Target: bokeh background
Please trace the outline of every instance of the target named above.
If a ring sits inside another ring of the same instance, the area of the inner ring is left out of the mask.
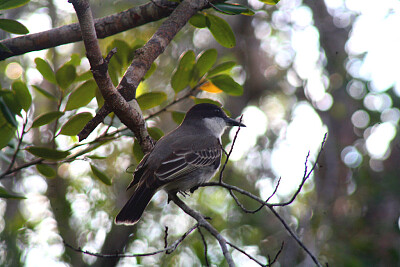
[[[242,115],[247,128],[242,128],[223,178],[225,182],[241,187],[265,199],[273,192],[279,178],[281,182],[272,202],[288,200],[299,185],[304,173],[306,156],[310,152],[307,168],[311,167],[320,148],[324,134],[328,132],[328,138],[315,171],[295,201],[290,206],[277,209],[319,261],[334,266],[400,266],[400,146],[399,142],[400,96],[400,2],[396,0],[375,1],[369,0],[283,0],[274,7],[255,0],[239,1],[257,11],[254,16],[221,16],[230,23],[238,44],[230,50],[218,44],[208,30],[186,26],[157,60],[157,71],[143,83],[139,91],[163,91],[174,97],[169,81],[180,55],[189,49],[199,53],[205,49],[217,48],[219,62],[233,60],[238,63],[232,70],[233,78],[244,87],[244,95],[237,97],[203,92],[201,96],[218,100],[235,117]],[[128,197],[125,188],[132,176],[132,170],[137,163],[133,155],[132,137],[123,135],[91,153],[105,158],[84,158],[58,165],[56,178],[45,178],[33,166],[0,180],[2,186],[27,198],[23,200],[0,199],[0,266],[131,266],[135,264],[169,266],[199,266],[205,264],[203,243],[199,234],[195,232],[186,239],[173,254],[138,258],[104,259],[75,252],[65,246],[62,242],[94,252],[111,253],[118,251],[133,253],[150,252],[164,247],[164,228],[168,226],[171,243],[196,223],[172,203],[168,204],[165,192],[157,193],[140,222],[135,227],[115,226],[113,219]],[[214,186],[198,190],[184,202],[213,218],[211,222],[229,240],[263,262],[267,262],[268,255],[274,256],[284,240],[285,244],[275,266],[313,266],[312,261],[289,235],[277,219],[266,209],[251,215],[243,213],[226,190]],[[35,67],[34,58],[45,58],[55,69],[71,59],[73,52],[83,59],[78,70],[85,71],[89,69],[82,43],[75,43],[8,59],[0,63],[2,88],[9,88],[12,82],[19,79],[52,91],[52,85],[45,81]],[[33,33],[76,22],[74,11],[68,1],[34,0],[27,5],[7,12],[3,16],[21,21]],[[123,40],[131,45],[143,43],[150,38],[161,22],[155,22],[99,41],[105,52],[113,40]],[[91,1],[94,17],[102,17],[145,2],[117,1]],[[44,145],[54,138],[51,127],[42,127],[25,135],[24,144]],[[31,118],[44,111],[53,109],[55,105],[29,87],[34,100],[31,112],[24,115]],[[226,264],[217,242],[206,233],[209,261],[217,266]],[[147,122],[167,132],[177,126],[168,112]],[[91,174],[89,160],[113,179],[111,187],[102,183]],[[66,149],[77,143],[77,138],[59,135],[53,142],[56,147]],[[232,255],[238,266],[258,266],[243,254],[233,251]],[[0,169],[6,170],[11,147],[0,150]],[[189,99],[171,109],[184,112],[194,103]],[[223,137],[228,149],[235,133],[234,129]],[[257,204],[242,196],[241,200],[247,208],[256,208]],[[94,99],[84,110],[93,113],[97,106]],[[29,155],[22,151],[20,163],[29,160]],[[0,39],[11,37],[0,30]],[[104,127],[95,132],[90,138],[102,132]]]

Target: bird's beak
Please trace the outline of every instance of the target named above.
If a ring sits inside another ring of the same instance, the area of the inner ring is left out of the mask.
[[[228,126],[236,126],[245,127],[247,126],[242,123],[238,121],[231,118],[227,117],[225,120]]]

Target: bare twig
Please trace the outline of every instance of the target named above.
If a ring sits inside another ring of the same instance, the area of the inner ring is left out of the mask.
[[[227,242],[225,238],[208,222],[202,214],[194,210],[189,207],[182,201],[178,198],[176,194],[169,194],[169,199],[171,200],[178,206],[186,213],[198,221],[199,226],[203,227],[208,231],[216,238],[219,243],[222,250],[224,256],[227,262],[230,267],[235,265],[227,247]]]
[[[284,246],[284,241],[282,241],[281,246],[279,250],[275,255],[274,259],[272,260],[271,261],[269,254],[268,257],[268,266],[272,266],[277,260],[280,254],[283,250]]]
[[[219,183],[223,183],[222,182],[223,173],[228,162],[231,154],[239,132],[241,128],[241,126],[239,126],[236,132],[233,140],[232,143],[230,150],[228,154],[226,154],[226,151],[222,148],[226,155],[226,159],[222,168],[220,172],[219,179]],[[241,115],[240,119],[239,120],[241,124],[243,116],[244,115]]]
[[[267,264],[264,264],[259,261],[255,258],[243,250],[241,249],[237,246],[229,242],[226,243],[229,244],[229,245],[237,250],[248,257],[249,258],[261,266],[267,266]]]
[[[211,265],[209,263],[208,260],[208,252],[207,243],[203,234],[200,227],[197,228],[197,229],[202,239],[203,244],[204,248],[205,265],[206,265],[207,267]]]
[[[73,250],[73,251],[96,257],[105,258],[114,258],[135,257],[139,257],[152,256],[157,254],[164,253],[169,254],[176,250],[176,249],[183,240],[199,226],[200,225],[196,224],[188,230],[178,239],[169,246],[162,249],[151,252],[146,253],[126,254],[122,253],[106,254],[91,252],[87,250],[83,250],[82,248],[76,248],[64,241],[63,242],[65,246]]]

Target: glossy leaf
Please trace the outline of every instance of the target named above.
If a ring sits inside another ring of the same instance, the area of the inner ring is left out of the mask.
[[[166,93],[162,92],[151,92],[140,95],[141,96],[137,97],[137,101],[139,105],[142,110],[150,109],[150,108],[158,106],[166,100],[167,100],[167,96]]]
[[[0,198],[13,199],[26,199],[26,197],[14,194],[8,192],[4,187],[0,186]]]
[[[78,134],[83,128],[93,117],[91,113],[87,112],[83,112],[76,115],[72,117],[63,125],[59,134],[70,136],[74,136]]]
[[[1,29],[8,32],[16,34],[25,34],[29,33],[29,31],[24,25],[19,22],[15,20],[9,19],[0,19],[0,29]]]
[[[55,111],[53,112],[49,112],[41,115],[34,119],[34,120],[32,124],[32,128],[36,128],[47,124],[50,123],[55,120],[62,116],[64,113],[59,111]]]
[[[214,15],[210,14],[207,14],[206,19],[207,17],[207,26],[214,37],[218,43],[225,47],[230,48],[234,47],[236,44],[236,40],[233,32],[231,28],[227,22],[223,19]]]
[[[233,78],[228,75],[222,74],[221,75],[215,76],[211,78],[210,79],[211,82],[220,89],[226,93],[227,93],[234,96],[239,96],[243,94],[243,87],[239,84],[234,81]]]
[[[227,71],[233,68],[236,64],[237,63],[233,61],[229,61],[220,64],[214,67],[209,71],[207,76],[209,76],[210,77],[225,71]]]
[[[66,111],[76,109],[85,106],[95,97],[95,93],[97,86],[96,82],[95,81],[91,79],[81,85],[71,93],[68,99],[65,109]]]
[[[26,111],[29,109],[32,103],[32,98],[27,86],[26,85],[24,82],[20,81],[14,81],[12,85],[12,90],[14,91],[16,98],[16,99],[22,108]]]
[[[214,7],[215,10],[224,14],[237,15],[241,14],[243,15],[247,15],[251,16],[255,14],[255,13],[253,10],[246,6],[234,3],[217,3],[219,4],[215,4]]]
[[[44,176],[48,178],[54,178],[56,175],[56,170],[52,167],[48,165],[44,164],[37,164],[36,167],[37,171]]]
[[[22,108],[16,98],[15,92],[10,90],[3,90],[2,93],[2,97],[5,104],[9,109],[12,113],[16,114],[21,117],[21,110]]]
[[[0,3],[0,10],[16,8],[24,5],[28,3],[31,0],[1,0]]]
[[[54,84],[57,84],[57,82],[55,74],[49,63],[41,58],[35,58],[36,68],[46,80]]]
[[[0,96],[0,149],[1,149],[7,145],[14,136],[17,127],[17,123],[16,122],[15,117],[5,104]]]
[[[271,5],[277,5],[275,4],[279,3],[280,0],[258,0],[266,4]]]
[[[10,124],[13,128],[17,128],[18,126],[17,122],[15,118],[15,114],[11,111],[5,102],[4,102],[2,97],[0,95],[0,110],[4,118],[6,123]]]
[[[80,65],[81,63],[81,58],[79,54],[75,53],[74,53],[72,54],[71,55],[71,59],[65,64],[71,64],[76,67]]]
[[[61,68],[57,70],[56,75],[57,84],[64,90],[68,88],[74,81],[76,77],[76,70],[74,66],[70,64],[66,64],[61,67]]]
[[[202,14],[201,13],[197,13],[190,18],[189,23],[193,26],[197,28],[203,28],[207,27],[206,21],[206,17]]]
[[[201,86],[198,88],[201,90],[212,93],[221,93],[222,91],[222,90],[215,86],[212,82],[208,81],[206,82]]]
[[[170,113],[172,114],[171,115],[174,122],[178,124],[181,124],[185,116],[185,113],[183,112],[174,111]]]
[[[112,181],[111,180],[106,174],[96,167],[94,165],[90,164],[91,169],[94,176],[100,180],[102,182],[107,185],[112,185]]]
[[[58,101],[58,99],[53,95],[42,88],[38,87],[40,86],[33,85],[31,86],[35,89],[42,95],[49,99],[54,101]]]
[[[164,134],[162,130],[156,127],[150,127],[147,129],[149,134],[153,139],[158,141],[160,138],[164,136]]]
[[[197,61],[195,66],[196,74],[198,77],[202,77],[215,63],[217,59],[218,54],[216,49],[210,49],[203,52],[197,57]]]
[[[175,71],[172,77],[171,84],[171,85],[176,94],[177,93],[182,90],[187,86],[189,85],[190,81],[191,81],[193,68],[195,64],[195,56],[194,51],[190,50],[181,55],[178,66]]]
[[[31,146],[32,147],[27,147],[26,150],[32,154],[38,157],[51,160],[60,160],[65,158],[71,153],[68,151],[62,151],[45,147],[41,147]]]

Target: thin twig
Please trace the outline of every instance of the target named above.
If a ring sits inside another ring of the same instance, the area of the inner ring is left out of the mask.
[[[228,162],[237,138],[239,132],[241,128],[241,126],[238,126],[238,128],[236,132],[233,140],[232,143],[230,150],[228,154],[226,154],[226,151],[222,148],[226,155],[226,159],[222,168],[220,172],[219,179],[219,183],[223,183],[222,182],[223,173]],[[239,120],[240,124],[242,121],[243,115],[242,114]]]
[[[229,242],[226,243],[229,244],[229,245],[237,250],[248,257],[249,258],[261,266],[267,266],[267,264],[264,264],[259,261],[243,250],[241,249],[237,246]]]
[[[196,224],[188,230],[178,239],[169,246],[163,249],[157,250],[152,252],[144,253],[131,254],[117,253],[119,252],[112,254],[105,254],[93,252],[87,251],[89,250],[84,250],[81,248],[76,248],[64,241],[63,242],[65,246],[73,250],[73,251],[96,257],[105,258],[113,258],[134,257],[140,257],[151,256],[162,253],[166,253],[169,254],[176,250],[176,249],[183,240],[194,230],[200,226]]]
[[[204,248],[205,265],[206,265],[207,267],[211,265],[209,263],[208,260],[208,247],[204,236],[202,232],[200,227],[197,228],[197,229],[202,239],[203,244]]]

